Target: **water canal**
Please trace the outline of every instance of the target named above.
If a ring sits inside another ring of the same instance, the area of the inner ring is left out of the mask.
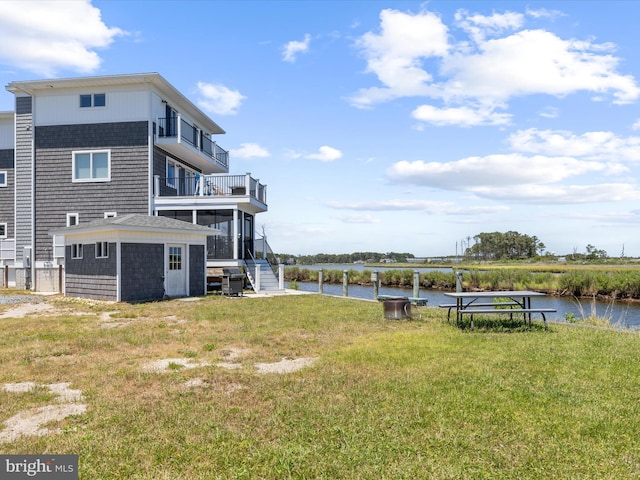
[[[566,297],[545,296],[535,300],[537,307],[555,309],[557,313],[547,315],[548,319],[554,321],[565,321],[568,315],[573,315],[577,319],[593,316],[609,319],[614,326],[632,329],[640,329],[640,304],[624,302],[610,302],[594,301],[586,298],[578,299]],[[392,267],[387,268],[381,267],[372,268],[357,264],[339,265],[307,265],[299,266],[300,269],[318,270],[322,269],[333,270],[368,270],[381,272],[386,270],[397,269]],[[434,307],[442,303],[450,303],[451,299],[445,296],[443,291],[420,288],[420,297],[428,299],[428,305]],[[373,286],[348,285],[348,297],[368,299],[373,300]],[[413,296],[413,289],[380,286],[379,295]],[[325,284],[323,286],[323,294],[343,296],[343,284]],[[299,289],[305,291],[318,292],[318,284],[314,282],[299,282]],[[416,270],[422,273],[430,271],[442,271],[451,272],[451,268],[425,268],[419,267],[410,270]]]

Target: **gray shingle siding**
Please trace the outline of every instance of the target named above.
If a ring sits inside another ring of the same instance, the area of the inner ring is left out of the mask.
[[[206,269],[205,260],[205,253],[203,245],[189,245],[189,257],[190,261],[189,270],[189,295],[194,296],[203,295],[205,292],[205,277],[204,277]]]
[[[22,259],[23,246],[32,245],[32,222],[33,218],[32,199],[33,188],[32,183],[33,173],[32,154],[33,146],[32,97],[16,97],[15,142],[15,180],[14,187],[16,192],[15,197],[16,218],[15,222],[16,256],[18,260]]]
[[[121,300],[129,302],[138,301],[144,301],[164,298],[164,244],[144,244],[122,243],[121,248]]]
[[[0,171],[6,171],[7,177],[7,187],[0,187],[0,223],[7,223],[7,238],[14,238],[14,184],[15,180],[14,175],[14,149],[0,150]]]
[[[177,159],[155,145],[153,153],[153,177],[157,176],[160,177],[160,194],[166,196],[176,195],[176,189],[166,185],[166,179],[167,175],[166,168],[166,161],[167,157],[171,158],[191,169],[197,172],[201,172],[201,169],[183,161]]]
[[[54,126],[36,127],[36,213],[37,217],[36,234],[37,260],[52,260],[52,240],[47,232],[66,226],[66,213],[79,213],[80,224],[105,217],[104,212],[115,212],[119,215],[130,213],[149,214],[148,180],[148,122],[126,122],[102,124]],[[108,149],[111,154],[111,181],[72,183],[72,152],[76,150],[89,150]]]
[[[71,259],[71,246],[65,247],[65,295],[87,298],[109,300],[117,300],[117,255],[115,243],[109,243],[109,258],[95,258],[95,244],[83,244],[83,259]]]

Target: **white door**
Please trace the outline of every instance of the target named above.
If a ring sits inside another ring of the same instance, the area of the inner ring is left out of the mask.
[[[166,280],[166,296],[187,296],[186,281],[186,246],[178,244],[169,244],[166,249],[167,255],[166,263],[167,267]]]

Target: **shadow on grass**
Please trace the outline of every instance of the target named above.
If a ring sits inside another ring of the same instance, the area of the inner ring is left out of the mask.
[[[541,331],[544,332],[545,330],[542,320],[532,319],[531,323],[527,320],[520,318],[512,318],[506,315],[501,315],[483,316],[479,315],[472,318],[464,318],[458,326],[463,330],[486,332],[510,333],[521,332]]]

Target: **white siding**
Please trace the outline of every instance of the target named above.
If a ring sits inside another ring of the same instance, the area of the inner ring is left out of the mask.
[[[120,89],[95,87],[97,88],[89,90],[67,90],[45,94],[40,93],[35,97],[34,122],[37,126],[119,122],[148,120],[150,111],[148,90],[142,89]],[[79,108],[79,94],[95,94],[98,93],[106,93],[106,107],[95,107]]]
[[[11,118],[0,118],[0,149],[13,149],[15,145],[14,126],[14,119],[12,115]]]

